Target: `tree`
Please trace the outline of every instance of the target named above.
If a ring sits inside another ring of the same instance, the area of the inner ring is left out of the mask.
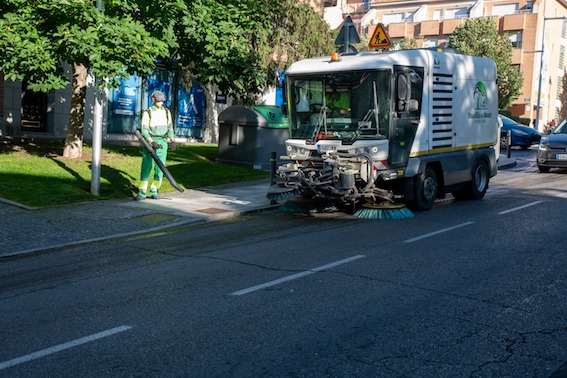
[[[177,57],[184,70],[204,84],[215,83],[221,91],[228,93],[245,101],[252,100],[273,81],[273,68],[283,69],[285,65],[296,60],[332,51],[332,36],[328,26],[310,6],[289,0],[231,0],[227,1],[211,0],[187,0],[188,11],[183,18],[182,28],[176,31],[180,46]]]
[[[520,70],[516,67],[512,65],[512,45],[507,34],[499,35],[497,26],[493,19],[489,18],[479,18],[475,19],[468,19],[466,23],[456,28],[449,41],[448,47],[457,49],[466,54],[492,58],[496,63],[498,82],[498,105],[500,110],[504,110],[511,105],[513,101],[519,97],[523,82],[523,78]]]
[[[98,78],[109,78],[111,85],[132,74],[147,74],[154,68],[157,59],[184,72],[187,79],[195,78],[209,88],[207,104],[211,104],[212,84],[217,85],[220,90],[246,102],[251,102],[274,81],[273,68],[281,69],[294,60],[330,52],[332,48],[332,35],[327,24],[305,3],[288,0],[104,0],[104,12],[98,11],[95,0],[3,0],[0,9],[4,14],[0,19],[0,67],[8,79],[25,81],[29,89],[46,92],[63,88],[69,84],[61,62],[71,65],[73,73],[71,107],[64,156],[81,157],[82,151],[87,76],[90,72]]]
[[[213,141],[216,134],[210,124],[216,118],[212,108],[213,85],[217,85],[219,90],[245,103],[252,103],[266,88],[274,83],[274,69],[284,70],[285,66],[298,59],[332,52],[333,40],[329,27],[311,7],[302,3],[289,0],[187,0],[188,11],[183,17],[176,31],[179,48],[176,58],[187,79],[195,78],[205,86],[208,106],[206,114],[210,115],[208,131],[212,134],[204,137],[206,141]]]
[[[162,1],[106,0],[104,12],[100,12],[95,1],[73,0],[6,0],[2,10],[6,11],[0,21],[0,51],[4,52],[0,57],[0,71],[4,72],[7,79],[25,81],[29,90],[46,92],[63,88],[69,84],[61,62],[72,65],[72,95],[69,121],[63,156],[76,159],[82,155],[82,148],[87,79],[89,72],[99,78],[126,78],[129,74],[149,72],[154,65],[156,57],[168,56],[169,48],[175,45],[175,40],[162,37],[172,35],[172,20],[167,18],[173,8],[182,8],[185,4],[175,1]],[[136,20],[148,14],[153,15],[146,24]]]
[[[405,37],[400,40],[394,43],[393,50],[401,50],[417,48],[418,46],[417,40],[413,38],[407,37]]]

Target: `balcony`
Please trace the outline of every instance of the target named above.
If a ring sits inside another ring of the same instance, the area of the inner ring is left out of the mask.
[[[434,20],[430,21],[424,21],[420,23],[420,30],[419,34],[423,36],[436,36],[440,34],[440,22],[437,20]]]
[[[504,31],[517,30],[521,30],[525,29],[526,14],[515,14],[513,15],[507,15],[503,17],[502,30]]]
[[[441,34],[445,35],[449,35],[453,33],[458,26],[465,23],[466,19],[462,18],[457,18],[459,19],[447,19],[442,22],[441,30]]]
[[[392,38],[401,38],[406,37],[407,29],[407,25],[409,25],[405,22],[400,22],[402,23],[391,23],[387,25],[387,32],[391,39]]]

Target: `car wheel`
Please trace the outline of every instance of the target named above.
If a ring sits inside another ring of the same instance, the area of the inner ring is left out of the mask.
[[[505,150],[507,147],[508,142],[508,138],[507,135],[502,135],[500,141],[500,146],[502,150]]]
[[[413,204],[416,210],[422,211],[431,209],[437,196],[438,188],[438,184],[435,172],[432,167],[427,167],[423,173],[416,178],[414,186],[414,199]]]
[[[546,167],[538,165],[538,168],[541,173],[546,173],[550,171],[550,168],[548,167]]]

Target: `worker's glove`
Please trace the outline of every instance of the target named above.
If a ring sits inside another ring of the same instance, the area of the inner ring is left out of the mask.
[[[163,148],[163,146],[159,144],[154,141],[154,142],[151,143],[152,148],[155,150]]]

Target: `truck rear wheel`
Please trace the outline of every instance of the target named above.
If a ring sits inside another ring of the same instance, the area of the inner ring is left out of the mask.
[[[428,210],[432,208],[438,193],[438,184],[436,174],[433,168],[427,167],[423,173],[417,177],[415,181],[414,191],[414,199],[413,203],[415,208],[420,211]]]
[[[472,169],[472,179],[463,190],[452,192],[453,196],[457,199],[479,199],[483,198],[488,188],[490,175],[487,164],[484,160],[479,159],[475,163]]]

